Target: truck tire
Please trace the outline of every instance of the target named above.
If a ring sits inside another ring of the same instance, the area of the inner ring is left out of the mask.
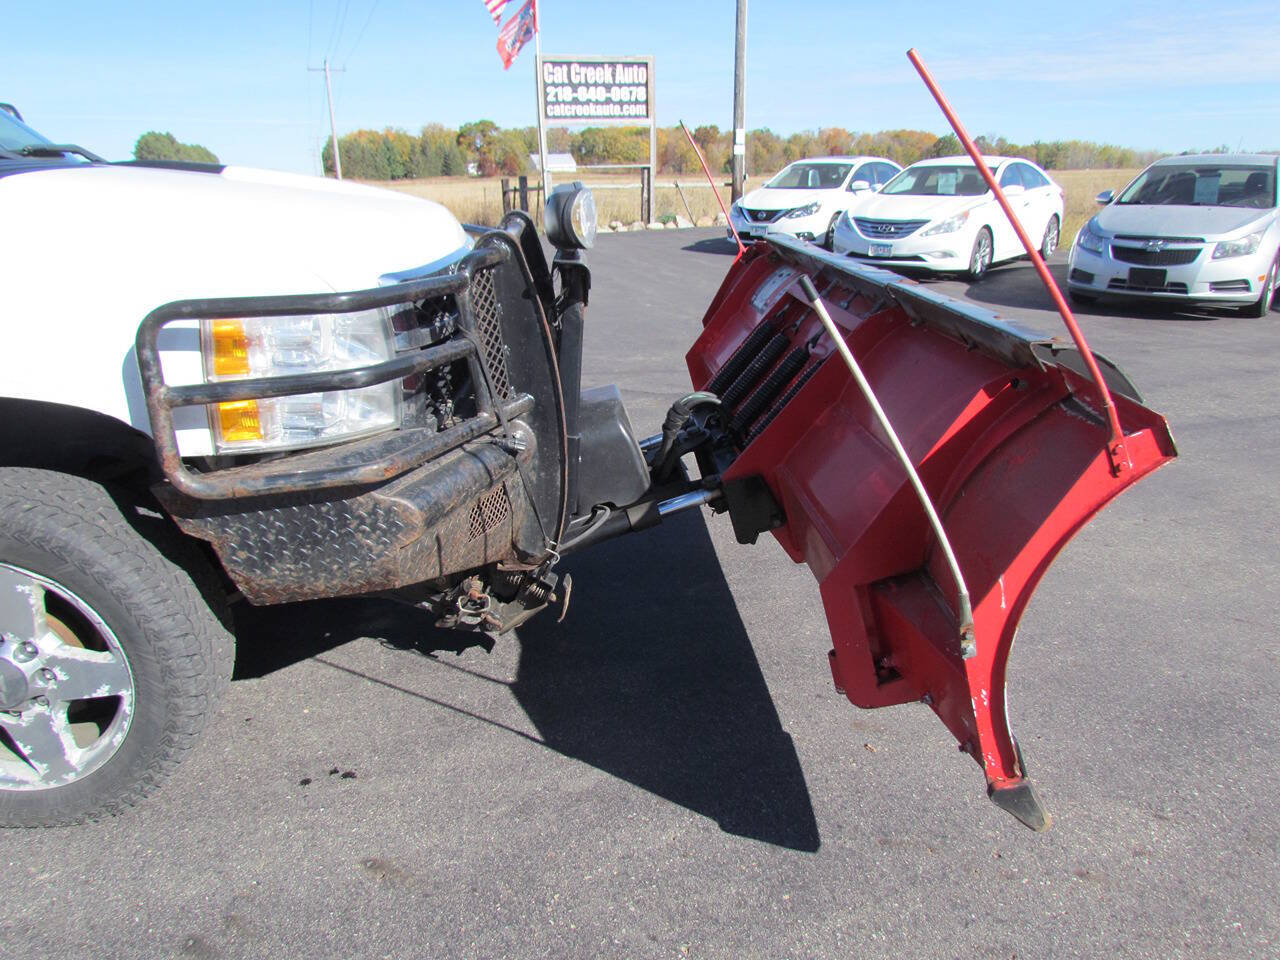
[[[77,476],[25,468],[0,468],[0,745],[0,827],[64,826],[120,813],[153,791],[196,741],[231,675],[235,644],[225,626],[225,598],[205,558],[166,521],[124,493]]]

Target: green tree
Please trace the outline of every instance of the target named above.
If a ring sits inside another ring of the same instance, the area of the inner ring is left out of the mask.
[[[145,161],[174,161],[218,164],[219,160],[215,154],[204,146],[179,142],[170,132],[161,133],[154,131],[149,131],[140,136],[135,145],[134,152],[135,159]]]
[[[959,155],[963,152],[960,142],[954,133],[949,133],[936,139],[928,152],[928,157],[933,158]]]

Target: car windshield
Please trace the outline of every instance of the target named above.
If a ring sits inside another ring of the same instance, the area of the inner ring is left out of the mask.
[[[988,189],[974,165],[957,164],[953,165],[932,165],[911,167],[903,171],[882,188],[881,195],[954,196],[982,196]]]
[[[785,168],[771,180],[765,184],[765,188],[782,189],[832,189],[839,188],[851,169],[853,164],[809,163],[795,163]]]
[[[1276,206],[1276,167],[1253,165],[1199,165],[1171,164],[1154,166],[1145,171],[1126,188],[1116,203],[1123,205],[1178,205],[1270,208]]]

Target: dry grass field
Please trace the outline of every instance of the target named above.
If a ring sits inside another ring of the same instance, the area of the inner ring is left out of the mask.
[[[501,187],[499,178],[443,177],[434,179],[381,182],[375,184],[441,202],[464,222],[494,225],[501,217]],[[1079,228],[1097,210],[1094,197],[1104,189],[1120,189],[1136,175],[1137,170],[1099,169],[1095,170],[1056,170],[1049,173],[1065,190],[1065,207],[1061,235],[1064,246],[1072,241]],[[595,190],[599,220],[603,225],[617,220],[629,225],[640,219],[638,172],[583,173],[576,175]],[[690,175],[676,178],[668,176],[659,177],[655,200],[657,217],[661,218],[678,215],[694,219],[717,214],[720,210],[704,178]],[[729,198],[729,188],[722,183],[719,188],[726,204]],[[764,183],[768,176],[754,176],[747,185]]]
[[[445,177],[428,179],[379,182],[375,185],[406,192],[442,203],[464,222],[492,225],[497,223],[502,213],[500,178]],[[634,172],[580,173],[571,179],[580,179],[594,190],[599,221],[604,225],[616,220],[628,225],[640,219],[639,190],[639,171]],[[659,218],[678,215],[688,217],[691,210],[693,220],[719,212],[719,207],[704,177],[659,177],[655,198],[656,214]],[[727,207],[729,200],[729,188],[723,184],[720,188]],[[678,182],[688,203],[688,210],[673,184]],[[556,175],[555,183],[566,182],[570,176]],[[530,177],[530,189],[537,181]],[[509,178],[514,187],[516,178]],[[535,206],[531,195],[530,206]]]
[[[1061,232],[1061,242],[1064,249],[1073,241],[1080,227],[1099,209],[1095,201],[1097,194],[1107,189],[1118,191],[1125,186],[1139,173],[1140,169],[1093,169],[1089,170],[1058,170],[1048,171],[1050,176],[1064,188],[1064,220]]]

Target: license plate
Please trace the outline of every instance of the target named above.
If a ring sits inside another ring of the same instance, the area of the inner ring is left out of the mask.
[[[748,236],[755,237],[760,237],[764,235],[767,228],[764,226],[748,226],[747,231]]]
[[[1135,286],[1153,288],[1163,288],[1166,284],[1167,271],[1163,269],[1139,268],[1134,267],[1129,270],[1128,282],[1130,286]]]
[[[888,257],[892,256],[893,248],[891,244],[872,244],[870,247],[870,256],[877,257]]]

